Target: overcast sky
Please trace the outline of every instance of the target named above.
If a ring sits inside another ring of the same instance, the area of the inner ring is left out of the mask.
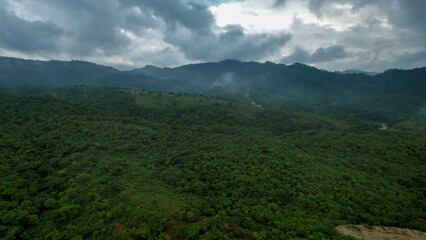
[[[359,69],[373,71],[382,71],[389,68],[410,68],[426,66],[426,0],[242,0],[238,1],[222,0],[22,0],[0,0],[0,55],[44,60],[53,59],[69,60],[73,59],[90,61],[123,69],[139,67],[149,64],[160,66],[176,66],[195,62],[218,61],[225,59],[236,59],[246,61],[269,61],[288,64],[300,62],[329,70]]]

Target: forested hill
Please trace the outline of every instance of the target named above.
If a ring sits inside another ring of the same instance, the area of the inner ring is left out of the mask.
[[[119,71],[115,69],[90,63],[78,61],[65,62],[61,61],[35,61],[0,57],[0,88],[7,91],[26,92],[27,86],[51,87],[75,85],[84,85],[118,87],[141,90],[151,90],[167,92],[195,93],[226,96],[236,99],[252,100],[257,104],[322,114],[349,114],[358,118],[378,122],[385,122],[392,125],[421,116],[426,105],[426,67],[409,70],[389,70],[374,76],[358,73],[343,74],[330,72],[298,63],[291,65],[277,64],[269,62],[263,63],[229,60],[213,63],[192,64],[173,68],[161,68],[150,66],[130,71]]]
[[[426,87],[426,67],[409,70],[401,70],[395,69],[389,70],[374,76],[362,73],[353,73],[341,74],[327,71],[308,66],[303,64],[297,63],[291,65],[277,64],[269,62],[264,63],[250,62],[242,62],[234,60],[225,60],[220,62],[195,64],[186,65],[174,68],[160,68],[152,66],[147,66],[143,68],[133,70],[133,72],[141,72],[162,79],[174,79],[189,80],[193,79],[194,82],[201,82],[205,84],[205,89],[211,89],[216,87],[237,84],[246,85],[255,88],[252,90],[261,90],[269,92],[282,92],[287,88],[297,88],[301,92],[315,88],[317,93],[326,96],[333,96],[335,93],[345,95],[349,93],[356,94],[383,94],[390,93],[403,92],[407,90],[417,90],[421,89],[423,94],[426,94],[424,87]],[[326,91],[330,89],[335,91]]]
[[[21,92],[26,90],[30,85],[32,91],[40,90],[40,88],[45,88],[62,86],[79,85],[104,86],[129,88],[136,89],[147,89],[161,91],[187,91],[180,86],[178,82],[174,82],[158,80],[153,77],[149,77],[141,73],[133,73],[123,72],[113,68],[82,61],[40,61],[26,60],[14,58],[0,57],[0,89],[11,91],[17,91]]]
[[[177,93],[167,93],[99,87],[75,86],[49,90],[42,95],[0,93],[0,238],[5,239],[261,239],[350,239],[336,232],[335,227],[342,224],[362,224],[411,228],[425,231],[425,174],[426,138],[424,133],[394,128],[384,131],[377,130],[377,125],[347,116],[327,117],[285,110],[275,107],[259,107],[244,101]]]
[[[173,79],[192,80],[198,85],[195,87],[199,87],[198,91],[208,91],[216,87],[232,87],[232,84],[238,84],[247,85],[251,84],[251,81],[267,74],[275,72],[286,67],[286,65],[269,62],[264,63],[250,62],[244,62],[233,60],[225,60],[219,62],[211,63],[191,64],[173,68],[160,68],[153,66],[147,66],[143,68],[133,70],[133,72],[140,72],[162,79]]]
[[[18,58],[0,57],[0,71],[1,87],[29,85],[60,86],[82,84],[89,84],[104,74],[120,72],[114,68],[102,66],[87,62],[79,61],[39,61],[19,59]]]

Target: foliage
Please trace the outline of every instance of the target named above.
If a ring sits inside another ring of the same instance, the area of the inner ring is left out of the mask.
[[[425,230],[424,224],[417,219],[425,219],[425,174],[426,138],[424,133],[394,129],[379,132],[375,125],[344,116],[325,117],[275,108],[259,108],[243,101],[176,93],[164,93],[95,87],[67,87],[48,91],[47,95],[27,95],[0,93],[0,205],[0,236],[5,239],[296,239],[349,239],[335,232],[334,227],[340,224],[367,224],[404,227]]]

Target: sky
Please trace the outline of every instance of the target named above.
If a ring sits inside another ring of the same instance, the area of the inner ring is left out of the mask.
[[[13,0],[0,0],[0,55],[13,57],[44,60],[56,59],[61,60],[82,60],[115,67],[122,70],[152,65],[163,67],[171,67],[192,63],[219,61],[226,59],[263,62],[268,61],[287,64],[298,62],[332,71],[338,70],[357,69],[369,71],[381,71],[391,68],[401,68],[405,69],[426,66],[426,0],[229,0]]]

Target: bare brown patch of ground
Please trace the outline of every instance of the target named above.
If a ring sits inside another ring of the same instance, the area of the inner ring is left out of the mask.
[[[175,240],[177,238],[173,235],[172,230],[173,225],[169,224],[167,230],[166,229],[166,234],[168,235],[171,240]]]
[[[115,222],[113,223],[114,227],[112,234],[112,235],[117,236],[119,236],[121,227],[122,227],[122,224],[118,222]]]
[[[346,235],[351,236],[357,239],[364,240],[426,240],[426,233],[421,231],[415,230],[405,229],[393,227],[368,226],[359,225],[341,225],[335,228],[340,233]]]

